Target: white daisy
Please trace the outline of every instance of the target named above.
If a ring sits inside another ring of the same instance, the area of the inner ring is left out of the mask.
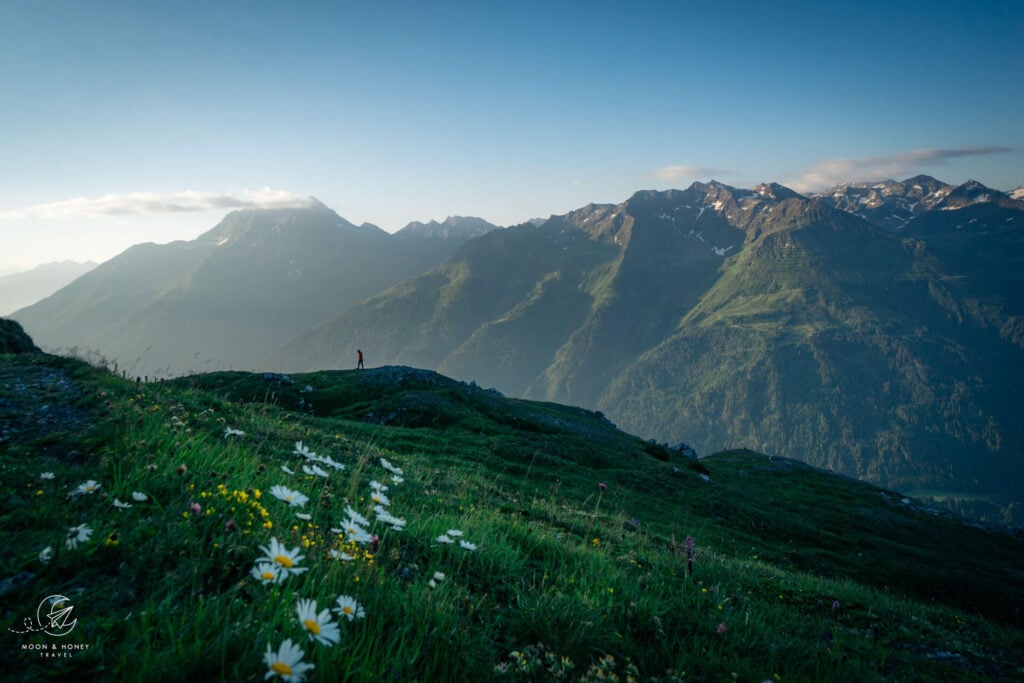
[[[314,669],[315,665],[303,662],[304,652],[299,646],[292,643],[291,639],[286,639],[280,646],[277,652],[273,651],[269,643],[265,652],[264,661],[269,669],[264,679],[277,675],[288,683],[301,683],[304,679],[307,671]]]
[[[42,480],[53,480],[55,477],[54,473],[49,471],[40,473],[39,478]]]
[[[116,508],[121,509],[131,508],[133,506],[129,503],[126,503],[119,500],[119,499],[115,498],[112,505]]]
[[[289,475],[293,475],[296,473],[295,472],[286,466],[282,464],[281,469],[282,471]]]
[[[345,469],[345,465],[336,461],[329,456],[317,456],[311,459],[322,464],[329,466],[335,469],[340,471]]]
[[[303,513],[295,513],[295,517],[304,521],[309,521],[313,517],[309,514]]]
[[[92,529],[85,524],[82,524],[75,527],[70,527],[66,539],[66,547],[69,549],[76,549],[79,543],[88,541],[92,533]]]
[[[342,561],[351,561],[355,559],[355,557],[344,552],[333,549],[329,550],[329,555],[332,559],[336,559]]]
[[[454,537],[459,537],[463,536],[463,532],[458,529],[450,529],[445,533],[449,536]]]
[[[443,534],[434,539],[438,542],[446,544],[451,544],[455,541],[447,535]]]
[[[54,552],[53,546],[47,546],[39,553],[38,557],[39,561],[45,565],[49,563],[52,559]]]
[[[311,456],[315,456],[315,452],[310,451],[303,443],[302,441],[296,441],[295,446],[294,453],[308,458]]]
[[[299,546],[289,550],[273,536],[272,536],[269,548],[265,546],[260,546],[266,555],[265,559],[277,564],[285,579],[290,575],[304,572],[309,568],[299,567],[296,565],[305,557],[299,553]]]
[[[381,506],[375,506],[376,519],[382,523],[387,524],[394,530],[399,531],[403,529],[406,523],[405,519],[394,516]]]
[[[264,559],[260,559],[250,572],[252,576],[260,582],[266,584],[274,584],[281,583],[287,576],[282,572],[279,565],[271,561]]]
[[[348,520],[349,520],[361,526],[369,526],[370,522],[356,511],[350,506],[346,506],[345,512],[348,516]]]
[[[384,492],[388,490],[387,486],[376,480],[371,480],[369,484],[370,488],[375,491]]]
[[[365,529],[350,518],[349,520],[343,520],[341,528],[332,528],[331,532],[337,534],[344,534],[345,540],[361,544],[366,544],[371,542],[372,538],[371,534]]]
[[[460,540],[459,543],[462,548],[468,551],[474,551],[477,549],[477,545],[473,543],[464,540]]]
[[[393,474],[401,476],[404,475],[404,471],[400,468],[393,466],[389,461],[384,458],[380,458],[380,463],[383,468],[387,470]]]
[[[232,428],[227,426],[224,433],[224,438],[227,438],[231,436],[244,436],[245,432],[239,429]]]
[[[134,491],[131,495],[134,501],[139,502],[144,502],[148,500],[148,495],[142,492]]]
[[[308,500],[307,496],[297,491],[281,485],[276,485],[270,488],[270,493],[279,499],[289,503],[292,507],[303,507]]]
[[[347,618],[351,621],[365,617],[365,609],[353,598],[346,595],[340,595],[336,601],[337,605],[333,611],[337,614],[339,618]]]
[[[315,600],[298,600],[296,610],[299,622],[307,631],[310,639],[323,645],[332,646],[340,641],[340,634],[338,625],[331,618],[330,610],[326,608],[317,613]]]
[[[391,478],[391,483],[395,485],[398,485],[403,483],[404,482],[404,478],[400,476],[394,474]]]
[[[372,501],[379,506],[386,506],[390,505],[390,501],[388,497],[383,493],[378,491],[373,491],[370,496]]]
[[[319,476],[324,478],[329,477],[328,473],[317,465],[303,465],[302,468],[303,472],[309,475]]]
[[[74,496],[86,494],[92,494],[102,486],[94,480],[88,480],[81,484],[67,495]]]

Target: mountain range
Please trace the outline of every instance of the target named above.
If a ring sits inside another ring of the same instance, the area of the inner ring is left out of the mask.
[[[467,240],[495,227],[480,220],[451,218],[440,231],[413,226],[392,235],[371,224],[353,225],[313,198],[299,209],[245,210],[232,212],[217,226],[192,241],[136,245],[103,264],[50,297],[14,314],[48,348],[74,348],[96,352],[134,375],[163,376],[207,369],[247,368],[305,328],[393,284],[438,265]]]
[[[49,296],[87,272],[95,268],[97,264],[91,261],[82,263],[67,260],[39,265],[29,270],[14,272],[0,277],[0,315],[7,315]]]
[[[1016,385],[1024,369],[1024,203],[973,181],[955,187],[920,175],[901,182],[849,183],[811,197],[772,182],[744,190],[713,181],[680,190],[639,192],[620,204],[592,204],[569,213],[500,230],[468,219],[452,219],[452,224],[414,224],[392,236],[370,226],[354,227],[319,203],[298,211],[241,211],[194,242],[134,247],[51,297],[14,315],[41,347],[85,346],[129,365],[179,373],[211,366],[299,371],[353,367],[356,347],[365,350],[368,365],[401,364],[426,368],[518,396],[598,409],[629,432],[667,442],[684,442],[702,453],[739,446],[803,461],[898,490],[953,501],[962,511],[1019,524],[1024,488],[1021,460],[1024,420],[1015,406]]]

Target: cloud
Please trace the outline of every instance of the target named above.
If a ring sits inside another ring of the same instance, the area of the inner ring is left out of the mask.
[[[969,156],[981,156],[1015,151],[1011,148],[995,146],[954,149],[918,149],[901,152],[889,156],[852,159],[839,158],[823,161],[801,173],[786,184],[801,192],[824,191],[842,182],[872,181],[913,176],[921,172],[923,168],[940,165],[951,159]]]
[[[676,182],[684,180],[691,180],[708,179],[718,176],[727,176],[731,174],[729,171],[722,169],[685,165],[668,165],[655,170],[650,174],[656,179],[665,182]]]
[[[288,192],[263,188],[262,190],[225,194],[191,191],[168,193],[140,192],[124,194],[110,194],[95,198],[78,197],[1,212],[0,219],[16,220],[35,219],[67,219],[72,218],[158,214],[254,208],[283,208],[307,206],[311,200]]]

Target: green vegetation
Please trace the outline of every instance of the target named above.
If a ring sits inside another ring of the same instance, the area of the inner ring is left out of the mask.
[[[599,414],[553,404],[516,401],[424,371],[398,367],[301,375],[217,373],[157,384],[136,384],[79,361],[32,353],[0,356],[0,476],[7,495],[0,512],[0,536],[9,561],[0,579],[0,608],[9,679],[262,681],[269,670],[263,656],[289,639],[304,652],[305,679],[330,681],[629,680],[657,681],[998,680],[1024,677],[1024,540],[1008,531],[973,526],[866,484],[749,451],[729,451],[694,462],[617,430]],[[67,596],[78,624],[65,636],[17,632],[46,596]],[[316,611],[336,607],[339,596],[354,598],[353,618],[296,616],[299,600],[316,600]],[[348,508],[367,517],[376,541],[361,543],[346,539]],[[45,658],[27,645],[87,644],[68,658]],[[272,487],[285,486],[309,499],[297,508],[271,494]],[[384,522],[371,499],[389,498],[386,512],[406,523]],[[83,523],[92,533],[71,549],[65,540]],[[283,544],[261,569],[253,570],[274,538]],[[271,584],[290,569],[306,570]]]

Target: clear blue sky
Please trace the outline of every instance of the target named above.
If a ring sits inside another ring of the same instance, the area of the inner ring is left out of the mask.
[[[106,259],[133,243],[196,237],[234,206],[273,204],[312,194],[350,220],[396,230],[409,221],[476,214],[503,226],[597,202],[620,202],[638,189],[680,187],[713,177],[739,187],[774,180],[807,192],[841,181],[928,174],[954,184],[973,178],[1003,191],[1024,184],[1024,4],[1019,0],[956,2],[528,2],[61,2],[53,0],[6,0],[0,4],[0,270],[63,258]]]

